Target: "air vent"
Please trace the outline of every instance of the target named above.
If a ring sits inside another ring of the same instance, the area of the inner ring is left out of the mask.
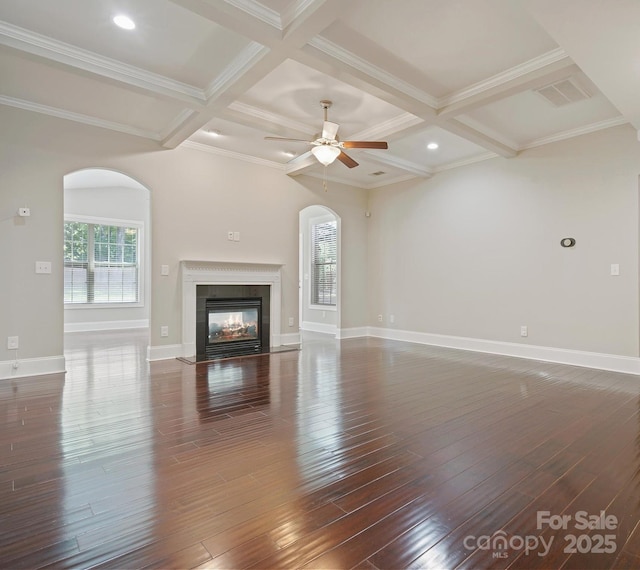
[[[534,91],[538,93],[554,106],[558,107],[590,98],[592,94],[574,78],[572,77],[544,87]]]
[[[368,175],[373,176],[378,176],[386,174],[386,172],[384,171],[378,171],[371,173]]]

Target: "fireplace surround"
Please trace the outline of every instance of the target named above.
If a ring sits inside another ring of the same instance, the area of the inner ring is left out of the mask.
[[[282,264],[276,264],[237,262],[202,261],[182,260],[181,265],[182,297],[182,356],[186,358],[197,356],[196,340],[197,336],[197,323],[198,285],[225,285],[252,286],[268,286],[269,294],[268,320],[263,317],[263,330],[268,326],[270,348],[281,346],[281,274]],[[251,297],[252,293],[245,296]]]

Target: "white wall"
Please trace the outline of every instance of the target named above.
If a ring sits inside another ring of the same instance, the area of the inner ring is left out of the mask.
[[[311,294],[311,237],[310,232],[311,224],[320,221],[327,221],[337,219],[327,208],[319,206],[312,206],[300,212],[300,230],[302,234],[302,262],[303,266],[302,275],[302,328],[308,330],[314,330],[318,332],[329,332],[335,334],[335,330],[338,325],[338,314],[337,307],[331,307],[319,309],[310,304]]]
[[[623,126],[525,151],[513,159],[498,158],[438,174],[429,180],[408,182],[370,192],[369,275],[370,290],[369,325],[394,329],[637,357],[639,353],[638,258],[638,176],[640,172],[639,147],[635,131]],[[565,237],[574,237],[577,243],[573,249],[563,249],[558,242]],[[610,264],[620,263],[620,277],[610,277]],[[529,337],[520,337],[520,325],[528,325]],[[384,314],[384,324],[377,323],[376,315]],[[396,323],[388,322],[392,313]]]
[[[130,308],[120,307],[104,307],[96,308],[84,306],[65,305],[64,317],[66,330],[94,330],[110,326],[115,323],[128,326],[132,324],[141,324],[149,320],[149,294],[145,279],[150,269],[150,250],[149,220],[150,214],[149,191],[141,188],[109,187],[79,188],[68,188],[64,187],[64,215],[98,217],[119,220],[133,221],[142,225],[142,281],[141,300],[143,306]]]
[[[181,343],[181,298],[178,269],[180,259],[283,263],[282,334],[298,331],[288,327],[288,317],[298,318],[298,239],[299,211],[312,204],[326,204],[342,218],[343,239],[350,245],[343,249],[343,261],[349,268],[343,271],[343,325],[358,328],[366,324],[366,300],[362,294],[366,287],[366,265],[361,252],[366,250],[366,191],[334,183],[324,193],[321,180],[308,177],[289,178],[282,170],[190,149],[164,150],[151,141],[0,105],[0,245],[0,365],[15,356],[6,349],[6,336],[20,335],[20,358],[59,357],[63,351],[63,303],[62,270],[63,176],[84,168],[108,168],[127,174],[151,190],[152,262],[151,345],[172,347]],[[52,275],[35,275],[34,261],[53,261]],[[31,207],[32,216],[25,221],[14,215],[19,206]],[[241,242],[226,241],[227,230],[241,231]],[[169,337],[160,337],[160,325],[169,325]],[[170,266],[170,276],[159,275],[162,263]]]

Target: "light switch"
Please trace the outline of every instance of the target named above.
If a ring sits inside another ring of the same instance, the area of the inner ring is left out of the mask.
[[[235,231],[234,234],[234,241],[240,241],[240,233],[239,231]]]
[[[164,276],[168,276],[169,274],[169,265],[161,265],[161,275]]]
[[[620,275],[620,271],[619,264],[611,264],[611,268],[610,273],[612,276],[618,276]]]

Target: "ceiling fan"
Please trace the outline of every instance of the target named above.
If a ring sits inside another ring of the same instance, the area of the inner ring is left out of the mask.
[[[331,100],[322,100],[320,103],[324,111],[324,120],[322,132],[320,136],[314,140],[310,141],[298,139],[275,137],[265,137],[265,140],[270,140],[302,142],[312,145],[311,152],[317,159],[322,164],[326,166],[332,163],[336,158],[348,167],[351,168],[358,166],[358,163],[345,153],[342,149],[355,148],[384,149],[388,148],[387,142],[381,141],[339,141],[337,137],[337,132],[339,128],[339,124],[327,121],[327,113],[332,104]]]

